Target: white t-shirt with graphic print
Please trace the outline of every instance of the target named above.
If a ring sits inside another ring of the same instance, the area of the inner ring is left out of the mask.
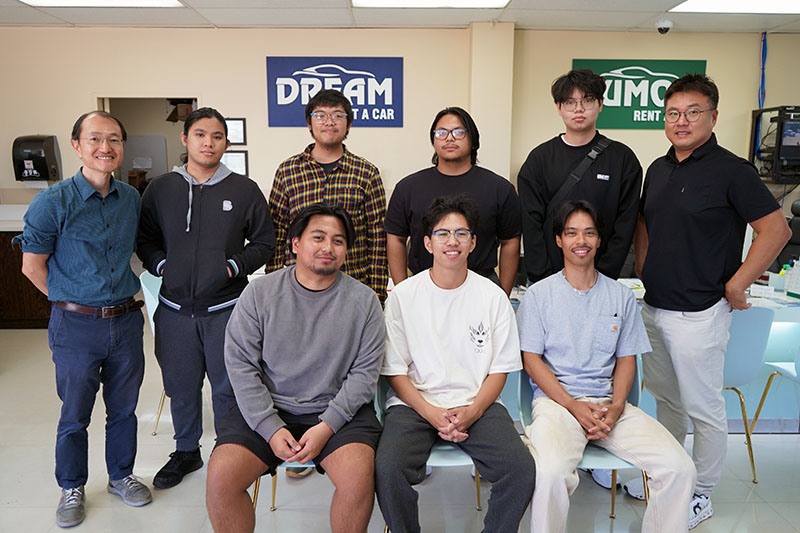
[[[488,279],[469,270],[465,283],[455,289],[447,290],[437,287],[431,280],[429,270],[425,270],[397,285],[387,299],[385,309],[387,332],[387,350],[381,373],[386,376],[407,375],[426,401],[442,409],[472,404],[484,380],[489,374],[514,372],[522,368],[517,325],[512,307],[504,291]],[[404,403],[391,392],[386,407]]]

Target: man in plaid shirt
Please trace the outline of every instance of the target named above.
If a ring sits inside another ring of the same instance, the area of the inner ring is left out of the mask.
[[[302,152],[284,161],[277,169],[269,199],[277,243],[274,255],[266,267],[267,273],[294,263],[287,235],[288,225],[297,213],[306,206],[319,202],[342,206],[352,218],[356,232],[356,242],[348,252],[342,270],[372,288],[383,302],[386,297],[388,274],[386,263],[384,220],[386,204],[384,189],[378,168],[368,161],[349,152],[343,144],[353,120],[353,113],[350,101],[338,90],[320,90],[307,104],[305,114],[310,133],[315,141]]]

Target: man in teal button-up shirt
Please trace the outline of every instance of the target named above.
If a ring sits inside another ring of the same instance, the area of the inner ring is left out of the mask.
[[[96,395],[102,382],[106,412],[106,460],[109,479],[108,492],[119,495],[128,505],[141,506],[152,501],[150,491],[132,474],[136,451],[137,420],[135,412],[144,369],[142,340],[143,320],[141,304],[132,298],[139,290],[139,282],[129,266],[134,247],[141,202],[137,190],[116,180],[110,174],[122,164],[126,133],[120,121],[106,113],[98,111],[82,115],[73,127],[71,144],[84,165],[74,176],[41,192],[34,198],[24,218],[25,227],[22,235],[16,238],[23,251],[22,271],[53,304],[48,333],[55,366],[57,391],[62,404],[56,443],[56,478],[62,490],[55,521],[61,527],[77,526],[84,518],[84,485],[88,478],[88,426]]]

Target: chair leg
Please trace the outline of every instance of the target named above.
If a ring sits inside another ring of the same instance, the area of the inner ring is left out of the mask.
[[[753,419],[750,426],[750,431],[751,435],[754,430],[767,395],[771,386],[773,380],[776,375],[784,376],[778,371],[774,371],[770,376],[767,382],[758,406],[757,410]]]
[[[748,449],[749,456],[753,478],[753,482],[754,484],[758,483],[754,461],[754,458],[751,439],[751,431],[748,423],[744,398],[741,392],[736,387],[729,387],[725,390],[731,390],[737,393],[740,403],[743,419],[744,428],[746,440],[746,445]]]
[[[476,510],[478,511],[482,511],[482,508],[480,498],[480,475],[476,467],[475,469],[475,473],[476,495],[476,503],[477,501]]]
[[[615,510],[616,491],[617,477],[617,470],[612,468],[611,481],[611,508],[610,519],[616,519]]]
[[[649,502],[649,488],[647,475],[645,471],[642,471],[641,474],[642,474],[645,499],[646,504],[650,503]]]
[[[277,468],[272,478],[272,501],[270,509],[270,511],[274,511],[276,510],[275,499],[276,501],[277,480],[278,476],[277,472]]]
[[[152,436],[156,436],[159,423],[161,415],[165,402],[166,395],[165,394],[165,390],[162,390],[162,394],[161,396],[156,418],[154,428],[152,432]]]
[[[259,491],[261,478],[260,475],[255,481],[253,485],[252,496],[253,508],[255,509],[257,505]]]

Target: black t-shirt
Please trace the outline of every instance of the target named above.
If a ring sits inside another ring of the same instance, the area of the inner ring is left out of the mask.
[[[497,248],[500,241],[520,236],[521,230],[519,199],[512,184],[500,176],[484,168],[473,166],[463,175],[451,176],[443,174],[433,166],[403,178],[396,186],[389,202],[385,219],[385,229],[387,233],[403,237],[411,237],[408,263],[410,271],[417,273],[432,266],[432,255],[424,248],[423,231],[421,221],[423,213],[436,197],[464,193],[468,194],[477,202],[480,212],[479,225],[475,234],[477,238],[475,250],[470,254],[468,264],[471,270],[480,272],[495,268],[497,264]]]
[[[603,224],[602,240],[595,259],[597,270],[614,280],[619,276],[632,242],[635,227],[642,180],[642,168],[634,153],[626,145],[612,140],[609,145],[584,173],[581,179],[563,200],[586,200],[596,208]],[[518,185],[523,213],[523,234],[525,262],[528,279],[533,283],[563,269],[563,256],[549,228],[544,227],[549,204],[571,172],[576,169],[598,140],[599,132],[590,142],[582,146],[572,146],[565,143],[560,135],[538,146],[530,152],[518,175]]]
[[[666,155],[653,161],[647,172],[641,204],[641,209],[646,221],[649,242],[642,277],[646,291],[645,301],[654,307],[676,311],[693,312],[708,309],[724,296],[726,283],[741,266],[742,248],[747,224],[779,209],[779,205],[759,177],[755,168],[748,162],[718,145],[714,134],[711,138],[680,163],[676,160],[673,146]]]

